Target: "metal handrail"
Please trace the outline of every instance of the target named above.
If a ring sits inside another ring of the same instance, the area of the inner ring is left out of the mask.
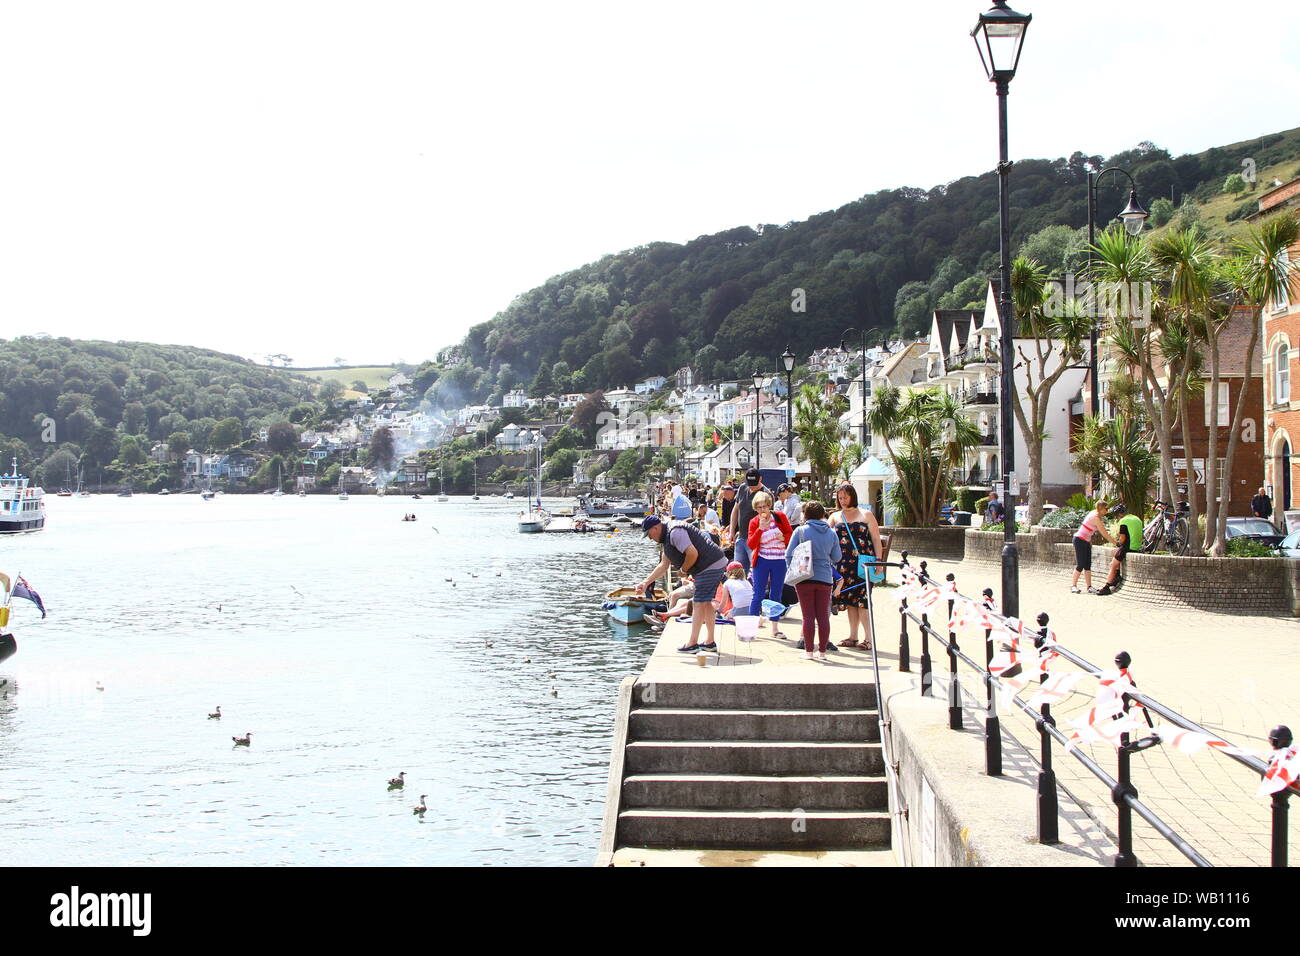
[[[1132,742],[1122,733],[1118,750],[1118,780],[1079,749],[1068,747],[1069,739],[1056,728],[1047,703],[1038,712],[1014,694],[1010,701],[1036,723],[1042,746],[1038,787],[1040,843],[1057,843],[1057,812],[1055,775],[1051,767],[1050,740],[1056,740],[1109,789],[1119,813],[1117,866],[1137,866],[1137,858],[1133,855],[1130,812],[1135,812],[1196,866],[1214,866],[1141,800],[1128,775],[1131,754],[1162,743],[1155,734]],[[961,694],[957,673],[958,659],[981,674],[988,693],[986,720],[986,774],[993,776],[1001,775],[1000,723],[994,702],[994,689],[1003,683],[988,670],[992,660],[991,630],[985,630],[986,661],[982,666],[960,650],[954,631],[945,637],[929,623],[927,612],[917,615],[904,598],[900,604],[899,669],[904,672],[910,671],[910,649],[906,623],[909,617],[922,630],[921,695],[930,697],[933,682],[928,640],[932,636],[942,644],[949,655],[949,728],[962,728]],[[1295,784],[1272,795],[1272,867],[1287,866],[1288,803],[1291,790],[1300,791]],[[1151,710],[1178,727],[1216,739],[1224,739],[1134,688],[1123,695],[1125,713],[1133,701],[1143,707],[1149,726]],[[1051,650],[1091,675],[1099,675],[1103,671],[1082,657],[1054,641]],[[1227,756],[1262,776],[1268,765],[1256,757],[1224,751]],[[1292,745],[1290,729],[1280,725],[1270,733],[1270,741],[1276,748]],[[1034,645],[1041,648],[1047,639],[1049,616],[1043,612],[1036,618],[1040,629]],[[919,567],[922,582],[936,585],[923,560]],[[1125,669],[1132,660],[1123,652],[1116,657],[1116,665]],[[958,599],[971,600],[955,590],[955,575],[946,576]],[[1005,623],[1012,619],[991,610],[989,615]],[[904,550],[900,566],[911,567]],[[950,617],[955,600],[947,600]],[[986,600],[992,597],[991,589],[984,590]]]
[[[866,587],[867,610],[871,631],[871,655],[881,733],[882,757],[884,765],[892,817],[903,816],[906,820],[907,810],[891,742],[892,722],[889,716],[887,698],[882,688],[877,650],[879,642],[875,629],[873,589],[869,583]],[[899,827],[902,834],[900,849],[903,866],[911,866],[909,835],[906,827]],[[884,566],[903,567],[900,563],[882,562]]]

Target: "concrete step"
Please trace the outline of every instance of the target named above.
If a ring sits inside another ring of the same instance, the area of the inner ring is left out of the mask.
[[[666,773],[707,774],[752,774],[820,775],[825,774],[878,775],[884,772],[880,743],[716,740],[670,740],[632,741],[627,744],[625,770],[628,775]]]
[[[626,810],[619,814],[618,843],[622,847],[760,848],[847,849],[889,846],[890,820],[887,812],[815,811],[802,812],[767,809],[723,811],[719,810],[664,808]]]
[[[830,810],[884,811],[888,809],[887,785],[884,777],[823,775],[805,776],[779,776],[728,774],[634,774],[623,780],[623,806],[628,809],[683,807],[741,810],[776,807]]]
[[[879,742],[879,713],[868,709],[834,710],[732,710],[693,708],[641,707],[630,712],[630,739],[649,740],[703,739],[715,736],[736,740],[834,741]]]
[[[780,709],[872,709],[877,707],[875,685],[870,683],[805,683],[659,682],[640,679],[633,689],[632,704],[635,708]]]

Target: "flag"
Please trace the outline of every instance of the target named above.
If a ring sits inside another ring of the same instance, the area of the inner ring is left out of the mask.
[[[1280,749],[1273,753],[1256,795],[1262,797],[1282,790],[1289,786],[1296,784],[1298,775],[1300,775],[1300,751],[1295,746],[1284,750]]]
[[[46,618],[46,611],[42,600],[38,593],[26,582],[24,578],[18,576],[12,592],[13,597],[26,599],[31,601],[37,606],[41,613],[42,618]]]
[[[721,439],[719,433],[715,430],[713,433],[713,442],[715,446],[721,445]]]

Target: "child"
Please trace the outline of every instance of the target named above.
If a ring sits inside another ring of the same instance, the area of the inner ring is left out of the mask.
[[[753,597],[753,587],[746,578],[743,565],[737,561],[733,561],[728,564],[723,585],[727,592],[733,609],[739,608],[747,612],[751,605]]]

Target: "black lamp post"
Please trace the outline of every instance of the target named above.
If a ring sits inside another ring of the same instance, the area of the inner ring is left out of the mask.
[[[797,360],[788,345],[786,350],[780,357],[782,365],[786,373],[787,383],[787,393],[786,397],[787,411],[787,438],[786,443],[787,467],[793,467],[793,439],[792,416],[793,395],[792,390],[792,372]]]
[[[752,379],[755,391],[755,447],[753,463],[753,467],[761,469],[761,418],[760,413],[761,405],[762,385],[766,375],[757,369],[753,372]]]
[[[980,15],[977,25],[971,32],[989,81],[995,84],[998,101],[999,131],[999,165],[1000,288],[999,292],[1000,332],[1000,432],[1005,496],[1004,545],[1002,555],[1003,614],[1018,616],[1018,554],[1016,541],[1015,496],[1012,492],[1015,466],[1012,397],[1014,368],[1013,339],[1015,328],[1010,279],[1009,210],[1008,176],[1012,165],[1008,159],[1007,100],[1010,81],[1014,78],[1031,15],[1023,15],[1009,9],[1003,0],[995,0],[994,7]]]
[[[1134,237],[1140,234],[1149,215],[1147,210],[1141,206],[1137,198],[1136,183],[1128,172],[1118,167],[1107,167],[1098,173],[1088,173],[1088,249],[1089,277],[1091,281],[1092,247],[1095,241],[1095,228],[1097,197],[1097,185],[1100,179],[1110,172],[1122,173],[1129,181],[1131,187],[1128,204],[1116,217],[1124,223],[1125,230]],[[1095,316],[1091,324],[1090,337],[1091,412],[1094,419],[1098,418],[1100,413],[1100,392],[1098,350],[1098,324]]]

